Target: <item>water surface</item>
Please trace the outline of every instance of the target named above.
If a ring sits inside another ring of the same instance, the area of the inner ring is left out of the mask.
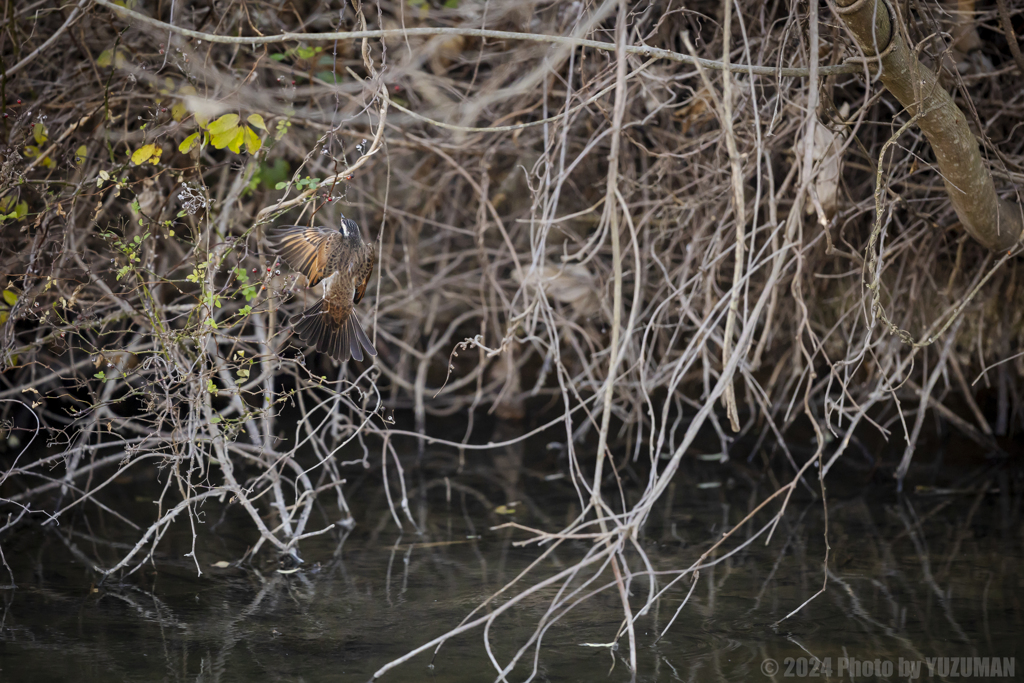
[[[127,577],[102,581],[88,564],[112,565],[139,536],[96,508],[63,519],[58,527],[24,526],[0,541],[17,587],[0,592],[0,681],[366,681],[387,662],[444,633],[533,562],[543,549],[513,543],[528,538],[523,531],[492,528],[509,519],[555,532],[578,510],[575,491],[556,469],[537,471],[516,463],[516,474],[486,453],[460,470],[452,458],[426,459],[423,470],[407,472],[417,529],[399,530],[389,513],[378,473],[369,472],[347,485],[356,525],[350,530],[340,526],[301,545],[303,565],[283,566],[267,553],[235,565],[256,537],[238,506],[214,503],[204,507],[194,562],[188,522],[183,518],[160,543],[152,561]],[[921,662],[921,678],[951,658],[1010,658],[1017,667],[1008,681],[1024,677],[1024,584],[1020,478],[1008,465],[944,470],[942,476],[912,477],[905,495],[897,495],[893,480],[856,467],[838,468],[829,492],[829,571],[827,590],[779,626],[772,626],[822,588],[824,552],[822,503],[805,488],[796,495],[767,548],[762,537],[737,554],[702,572],[687,604],[666,633],[666,627],[692,586],[688,578],[676,583],[637,624],[638,681],[759,681],[812,678],[815,661],[831,666],[831,680],[850,680],[849,667],[860,661],[858,680],[907,679],[885,674],[884,663]],[[639,540],[657,571],[686,568],[724,531],[773,490],[770,479],[743,459],[722,463],[689,461]],[[606,591],[587,600],[544,632],[535,681],[631,681],[626,637],[611,648],[624,613],[616,591]],[[387,681],[484,681],[496,678],[480,628],[451,639],[436,656],[422,654],[385,675]],[[491,651],[502,666],[530,638],[558,588],[535,592],[495,621],[488,634]],[[121,513],[152,514],[152,483],[134,481],[109,494]],[[539,581],[583,558],[589,542],[565,542],[531,574]],[[649,584],[640,576],[633,581],[632,609],[640,608]],[[533,671],[533,651],[509,678],[524,681]],[[318,512],[324,526],[341,517],[326,500]],[[741,543],[768,519],[764,515],[736,538]],[[632,570],[644,570],[636,554],[629,554]],[[608,571],[593,586],[612,581]],[[659,575],[661,587],[673,576]]]

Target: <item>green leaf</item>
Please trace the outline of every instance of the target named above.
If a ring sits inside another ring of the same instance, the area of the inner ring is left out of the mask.
[[[284,119],[278,119],[276,125],[276,129],[274,135],[274,139],[278,141],[281,140],[288,131],[291,125],[291,121]]]
[[[16,293],[10,290],[4,290],[2,294],[3,299],[9,306],[13,307],[17,301],[18,297]]]
[[[74,163],[77,165],[81,165],[85,160],[88,154],[88,150],[86,145],[82,145],[76,150],[75,154]]]
[[[94,377],[101,380],[105,382],[106,380],[105,371],[100,371],[96,373],[95,372]]]
[[[210,139],[211,144],[217,149],[223,149],[226,147],[235,153],[239,152],[244,141],[244,132],[242,127],[237,126],[217,133],[211,132]]]
[[[222,422],[222,418],[219,416],[214,416],[209,420],[210,424],[218,424]]]
[[[270,59],[280,62],[284,61],[286,59],[286,55],[283,53],[274,53],[270,55]]]
[[[208,129],[212,136],[229,131],[237,127],[239,119],[238,114],[230,113],[222,116],[209,124]]]
[[[32,125],[33,131],[33,136],[37,144],[41,146],[48,140],[48,134],[46,126],[42,123],[38,122]]]
[[[197,132],[188,136],[179,146],[179,151],[182,153],[190,153],[197,145],[202,132]]]
[[[245,132],[246,128],[240,126],[235,129],[235,135],[227,144],[228,149],[235,153],[240,153],[242,146],[245,141]]]
[[[255,155],[261,147],[262,143],[260,138],[252,129],[247,126],[243,126],[244,134],[244,142],[246,150],[250,155]]]
[[[262,116],[258,114],[250,114],[247,118],[248,123],[254,127],[267,131],[266,125]]]

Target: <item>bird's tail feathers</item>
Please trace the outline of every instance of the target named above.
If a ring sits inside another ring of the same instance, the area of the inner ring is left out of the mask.
[[[371,356],[377,356],[376,351],[353,313],[351,313],[338,324],[324,306],[324,300],[320,299],[313,305],[291,320],[295,334],[322,353],[325,353],[342,362],[346,361],[350,356],[357,361],[364,360],[363,349]]]

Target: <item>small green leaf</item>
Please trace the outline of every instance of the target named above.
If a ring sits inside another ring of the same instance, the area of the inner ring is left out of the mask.
[[[262,116],[258,114],[250,114],[246,119],[249,124],[256,128],[262,129],[264,131],[268,131]]]
[[[16,293],[10,290],[4,290],[2,294],[3,299],[9,306],[13,307],[17,301],[18,297]]]
[[[179,151],[182,153],[190,153],[197,145],[202,132],[197,132],[188,136],[179,146]]]
[[[278,141],[281,140],[288,131],[291,125],[290,121],[286,119],[278,119],[275,128],[274,139]]]
[[[214,416],[209,420],[210,424],[218,424],[222,422],[222,418],[219,416]]]
[[[275,189],[277,190],[281,190],[285,188],[288,184],[286,180],[281,182],[277,182],[275,185]]]
[[[38,122],[32,125],[33,131],[33,136],[37,144],[41,146],[48,140],[48,134],[46,126],[42,123]]]

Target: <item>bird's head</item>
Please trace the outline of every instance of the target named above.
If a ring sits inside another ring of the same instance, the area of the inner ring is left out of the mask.
[[[359,226],[355,221],[343,217],[340,222],[339,230],[345,238],[355,241],[361,242],[362,238]]]

